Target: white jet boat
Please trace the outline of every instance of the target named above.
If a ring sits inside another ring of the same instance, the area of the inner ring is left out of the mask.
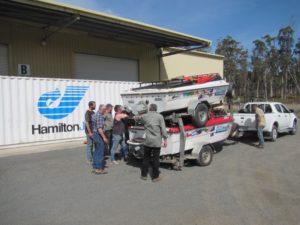
[[[199,103],[205,103],[207,107],[216,104],[220,104],[225,96],[229,86],[227,82],[223,80],[219,74],[210,74],[206,75],[202,75],[185,77],[164,82],[160,82],[154,83],[129,90],[121,94],[124,105],[128,107],[135,115],[142,111],[143,106],[154,103],[158,106],[158,113],[172,112],[184,109],[188,109],[188,107],[192,106],[196,107]]]

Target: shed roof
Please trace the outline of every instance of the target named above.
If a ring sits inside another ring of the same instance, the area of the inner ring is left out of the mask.
[[[157,47],[199,46],[209,47],[212,41],[197,37],[151,25],[99,12],[85,9],[67,4],[60,3],[56,1],[44,0],[14,0],[12,1],[0,1],[0,6],[1,16],[27,21],[40,23],[46,26],[55,26],[66,27],[87,32],[97,36],[110,39],[130,41],[134,41],[153,44]]]

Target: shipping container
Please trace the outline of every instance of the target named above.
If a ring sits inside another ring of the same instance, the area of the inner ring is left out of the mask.
[[[92,100],[96,101],[97,107],[101,104],[122,104],[120,92],[139,86],[139,82],[107,81],[85,80],[59,79],[6,76],[0,76],[0,125],[0,148],[11,145],[72,139],[85,137],[84,126],[84,116],[85,112],[88,108],[88,102]]]

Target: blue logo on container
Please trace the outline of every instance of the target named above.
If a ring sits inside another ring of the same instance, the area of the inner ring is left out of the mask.
[[[45,117],[49,119],[61,119],[67,116],[72,113],[79,104],[89,87],[87,86],[67,86],[63,95],[59,89],[54,90],[56,91],[47,92],[41,95],[38,101],[38,109],[41,114]]]

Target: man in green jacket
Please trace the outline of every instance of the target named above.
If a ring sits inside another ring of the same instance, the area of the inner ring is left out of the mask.
[[[147,180],[148,170],[151,159],[153,161],[152,165],[153,173],[152,182],[156,182],[161,180],[161,176],[159,176],[159,162],[160,152],[162,145],[162,143],[165,148],[167,145],[167,135],[165,123],[162,115],[157,112],[157,104],[150,104],[149,108],[149,112],[145,114],[140,116],[136,116],[135,119],[139,120],[144,126],[146,135],[146,139],[144,145],[144,154],[143,163],[141,171],[141,180]],[[163,139],[163,143],[162,142]]]

